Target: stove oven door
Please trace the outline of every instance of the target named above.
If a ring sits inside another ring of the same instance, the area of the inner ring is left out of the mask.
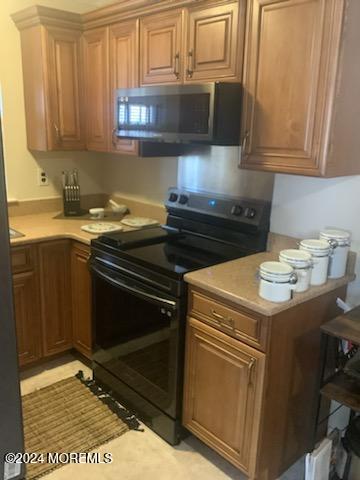
[[[137,393],[169,415],[174,418],[178,415],[179,397],[181,390],[181,372],[183,332],[181,330],[181,308],[178,299],[162,293],[138,281],[98,264],[94,261],[90,265],[93,281],[93,312],[95,335],[94,361]]]

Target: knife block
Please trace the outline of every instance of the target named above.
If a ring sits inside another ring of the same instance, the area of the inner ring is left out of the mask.
[[[79,216],[83,214],[83,211],[80,206],[80,191],[79,193],[78,191],[79,195],[71,197],[66,189],[63,189],[63,205],[64,215],[67,216]]]

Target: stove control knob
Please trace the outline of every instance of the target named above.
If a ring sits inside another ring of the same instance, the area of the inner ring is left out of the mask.
[[[188,196],[186,195],[181,194],[179,198],[179,203],[183,205],[185,205],[188,201]]]
[[[254,219],[256,215],[257,211],[253,208],[248,207],[245,211],[245,216],[249,219]]]
[[[243,207],[240,205],[234,205],[231,210],[231,214],[236,216],[240,216],[241,215],[243,211]]]
[[[171,194],[170,192],[169,198],[169,202],[176,202],[178,199],[178,194],[174,192],[172,192]]]

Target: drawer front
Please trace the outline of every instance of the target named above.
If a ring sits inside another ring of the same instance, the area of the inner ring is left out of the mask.
[[[248,344],[259,348],[265,351],[266,344],[267,320],[256,313],[252,314],[236,310],[210,298],[197,291],[191,291],[190,298],[190,315],[194,316],[211,325],[215,328],[243,341]]]
[[[35,255],[33,247],[29,246],[22,247],[11,247],[11,257],[12,269],[13,273],[20,273],[32,270],[34,268],[35,260]]]

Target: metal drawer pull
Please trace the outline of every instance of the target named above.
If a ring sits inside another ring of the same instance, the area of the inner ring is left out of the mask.
[[[57,143],[61,144],[61,136],[59,128],[57,124],[55,123],[54,122],[54,127],[56,135]]]
[[[211,309],[211,312],[213,316],[221,325],[223,324],[232,328],[233,330],[235,326],[234,324],[234,320],[230,317],[225,317],[220,314],[219,314],[213,309]]]
[[[251,385],[252,383],[252,375],[253,369],[255,365],[256,361],[256,359],[252,357],[249,363],[247,369],[248,367],[248,384]]]
[[[112,131],[112,144],[115,148],[117,143],[116,141],[115,134],[117,130],[117,129],[115,126]]]

